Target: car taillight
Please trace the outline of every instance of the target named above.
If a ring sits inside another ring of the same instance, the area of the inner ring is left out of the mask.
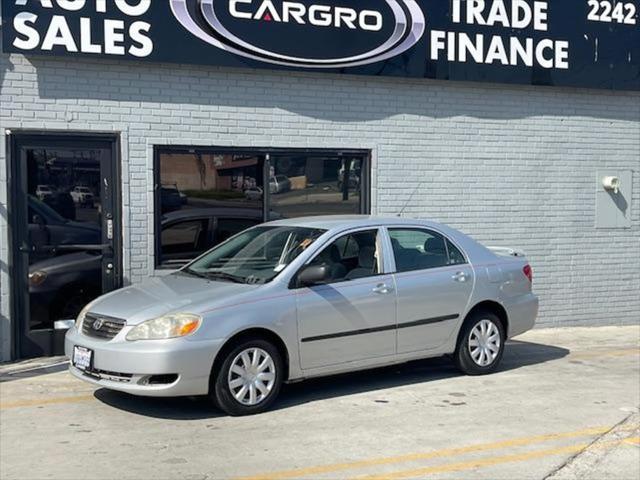
[[[533,280],[533,274],[531,266],[528,264],[523,267],[523,272],[524,274],[529,280],[531,283]]]

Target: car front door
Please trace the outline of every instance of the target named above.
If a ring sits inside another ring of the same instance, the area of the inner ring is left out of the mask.
[[[296,293],[300,359],[302,368],[306,370],[394,355],[395,351],[395,335],[396,321],[395,292],[392,275],[385,273],[381,229],[366,229],[341,235],[321,251],[308,265],[323,264],[329,266],[330,278],[321,285],[298,288]]]
[[[451,241],[441,234],[432,230],[421,228],[403,228],[388,228],[395,264],[395,282],[397,290],[397,316],[398,320],[397,341],[398,354],[434,349],[444,344],[453,332],[467,306],[473,288],[474,278],[473,270],[460,250]]]

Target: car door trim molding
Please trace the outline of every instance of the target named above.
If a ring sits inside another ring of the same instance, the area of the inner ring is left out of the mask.
[[[456,314],[435,317],[408,322],[397,325],[388,325],[336,333],[320,335],[311,337],[302,338],[300,342],[304,343],[332,339],[358,335],[376,333],[385,331],[403,329],[443,322],[446,321],[458,319],[460,315]]]

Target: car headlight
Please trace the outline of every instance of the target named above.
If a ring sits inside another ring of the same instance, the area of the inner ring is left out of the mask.
[[[29,285],[32,286],[38,286],[42,284],[46,279],[48,274],[44,271],[35,271],[28,274],[29,281]]]
[[[161,317],[146,321],[136,326],[126,335],[126,340],[130,341],[167,339],[186,336],[194,333],[202,323],[202,319],[199,315],[187,313],[177,313],[165,315]]]
[[[93,302],[91,302],[88,304],[81,310],[76,319],[75,324],[76,329],[80,330],[83,322],[86,316],[93,304]]]

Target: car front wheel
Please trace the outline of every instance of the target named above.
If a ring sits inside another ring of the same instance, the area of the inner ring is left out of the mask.
[[[501,321],[493,312],[478,312],[470,317],[465,323],[462,330],[455,354],[456,365],[462,372],[468,375],[481,375],[491,373],[496,370],[502,358],[506,338],[504,328]]]
[[[212,394],[217,405],[228,414],[236,416],[253,414],[265,411],[272,405],[279,393],[283,379],[283,362],[279,351],[274,345],[267,341],[260,339],[243,341],[235,347],[226,352],[220,368],[214,379]]]

